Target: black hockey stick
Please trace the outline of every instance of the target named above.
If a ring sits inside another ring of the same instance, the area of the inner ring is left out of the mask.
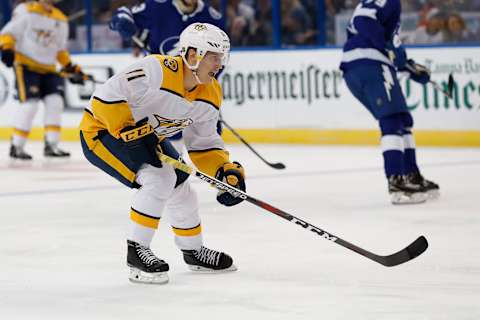
[[[228,129],[246,146],[259,158],[265,163],[269,166],[276,169],[285,169],[286,166],[282,163],[281,162],[275,163],[271,163],[266,160],[246,141],[230,126],[221,118],[218,120]]]
[[[83,80],[91,81],[96,84],[104,84],[104,81],[100,81],[95,79],[93,75],[88,74],[84,74]],[[74,75],[73,73],[69,73],[62,71],[58,73],[58,75],[64,78],[69,79],[73,77],[74,77]]]
[[[190,175],[192,175],[212,185],[218,189],[228,192],[234,196],[245,200],[305,229],[327,240],[331,241],[355,252],[371,260],[388,267],[395,266],[411,260],[423,253],[428,248],[428,243],[425,237],[421,236],[405,248],[391,255],[383,256],[372,253],[334,235],[307,222],[258,199],[253,198],[244,192],[199,171],[177,160],[163,154],[157,151],[160,160]]]
[[[448,75],[447,90],[444,89],[441,85],[436,82],[432,80],[429,81],[435,89],[436,89],[446,96],[451,99],[453,99],[453,91],[455,83],[452,72]],[[407,63],[405,66],[408,70],[414,73],[418,73],[414,66],[411,65]]]

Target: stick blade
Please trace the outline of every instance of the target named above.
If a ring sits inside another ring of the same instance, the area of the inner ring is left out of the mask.
[[[418,238],[408,246],[404,249],[394,254],[387,256],[380,256],[375,260],[385,266],[390,267],[399,265],[409,261],[415,258],[425,252],[428,247],[428,240],[423,236],[421,236]]]
[[[453,93],[455,82],[453,76],[452,72],[451,74],[450,72],[448,79],[448,93],[451,99],[453,97]]]
[[[284,169],[287,167],[282,163],[269,163],[269,166],[273,167],[271,168],[280,169]]]

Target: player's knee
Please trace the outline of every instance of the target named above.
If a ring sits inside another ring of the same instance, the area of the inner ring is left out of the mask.
[[[56,94],[50,94],[44,97],[45,106],[46,110],[50,110],[56,112],[62,112],[64,107],[63,99],[60,95],[55,93]]]
[[[409,112],[407,113],[402,113],[403,122],[404,130],[405,131],[408,133],[411,133],[412,127],[413,129],[414,121],[412,116]]]
[[[63,100],[61,96],[57,94],[51,94],[44,97],[45,107],[45,124],[50,125],[59,125],[61,122],[61,117],[63,110],[64,105]]]
[[[402,135],[404,127],[403,114],[395,114],[380,118],[379,122],[382,134],[383,135]]]
[[[163,166],[162,168],[158,168],[151,165],[146,165],[137,172],[136,182],[141,185],[141,192],[146,193],[155,198],[161,198],[165,199],[169,197],[173,190],[177,179],[175,172],[167,166]]]

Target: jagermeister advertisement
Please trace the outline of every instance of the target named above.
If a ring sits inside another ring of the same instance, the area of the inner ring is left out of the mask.
[[[230,67],[222,74],[221,82],[223,87],[225,104],[224,112],[227,117],[238,126],[254,127],[267,126],[272,128],[357,129],[376,128],[376,124],[368,113],[351,94],[345,84],[338,68],[341,58],[341,49],[320,49],[318,50],[295,50],[276,52],[240,52],[232,54]],[[407,48],[408,56],[432,70],[432,79],[436,84],[421,85],[410,80],[406,74],[399,73],[398,77],[403,88],[409,109],[414,113],[417,128],[442,130],[480,130],[480,48],[445,48]],[[448,90],[448,78],[452,73],[454,81],[451,99],[441,92]]]

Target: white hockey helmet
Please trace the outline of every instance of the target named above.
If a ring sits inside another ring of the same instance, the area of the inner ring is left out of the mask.
[[[211,24],[205,23],[193,23],[184,29],[180,35],[179,43],[180,45],[180,54],[182,57],[185,64],[192,70],[196,70],[207,52],[223,53],[222,62],[222,66],[224,67],[228,64],[230,47],[230,41],[228,35],[223,30]],[[196,49],[196,62],[194,65],[190,65],[187,60],[187,52],[189,48]]]

